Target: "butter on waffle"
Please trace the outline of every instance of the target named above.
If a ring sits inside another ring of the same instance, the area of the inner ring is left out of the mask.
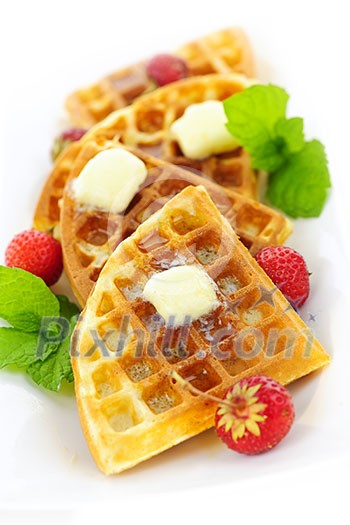
[[[71,189],[73,180],[81,173],[88,161],[103,150],[122,146],[112,141],[106,141],[102,144],[90,140],[82,149],[72,169],[70,178],[66,186],[61,212],[61,238],[66,272],[73,290],[81,305],[85,304],[88,296],[106,261],[114,249],[123,239],[132,234],[139,225],[185,187],[203,185],[219,209],[236,231],[241,240],[254,256],[264,246],[284,243],[292,231],[292,223],[278,212],[253,200],[223,188],[204,178],[155,158],[139,150],[124,147],[143,161],[146,165],[148,172],[146,180],[124,213],[116,214],[101,211],[96,208],[83,207],[77,202]],[[161,246],[165,240],[160,237],[151,235],[144,246]],[[208,260],[215,256],[215,245],[205,250],[203,247],[202,260]]]
[[[202,102],[206,100],[223,100],[233,94],[239,92],[252,83],[242,76],[233,73],[225,75],[208,75],[200,77],[194,77],[165,86],[136,100],[132,105],[114,112],[103,121],[95,126],[78,142],[73,144],[59,156],[39,198],[34,217],[34,227],[49,232],[58,232],[59,202],[71,168],[83,144],[90,140],[102,141],[117,138],[124,144],[142,149],[147,152],[175,164],[202,172],[213,181],[250,197],[256,198],[256,176],[251,167],[248,154],[241,149],[221,155],[213,155],[202,161],[192,161],[181,154],[176,143],[170,139],[168,131],[173,121],[182,115],[189,104]]]
[[[105,77],[96,83],[73,93],[66,99],[66,105],[72,124],[86,128],[90,127],[104,118],[113,111],[130,104],[138,97],[143,94],[152,91],[157,87],[147,74],[145,60],[116,72]],[[174,54],[186,60],[189,76],[205,75],[211,73],[224,73],[237,72],[250,76],[254,75],[253,55],[248,38],[242,30],[237,28],[229,28],[208,35],[187,44],[178,49]]]
[[[222,396],[229,386],[247,375],[264,373],[286,384],[327,364],[329,357],[304,323],[235,235],[231,227],[218,211],[204,188],[191,186],[186,188],[138,227],[134,234],[119,245],[104,267],[73,334],[72,355],[76,392],[82,426],[93,457],[102,471],[107,474],[123,471],[211,427],[214,423],[215,403],[183,389],[169,377],[172,369],[203,391]],[[142,293],[145,284],[151,276],[171,266],[195,263],[216,282],[219,305],[212,313],[193,322],[184,330],[164,327],[152,304],[143,300]],[[205,264],[200,257],[201,248],[217,245],[216,259]],[[144,248],[151,234],[167,240],[161,247]]]
[[[153,92],[138,99],[131,105],[113,113],[103,121],[95,126],[88,135],[88,138],[119,138],[120,142],[130,146],[136,147],[164,160],[204,174],[215,182],[230,189],[256,199],[257,191],[256,173],[251,167],[251,162],[247,153],[241,148],[221,154],[212,155],[202,160],[193,160],[184,156],[178,144],[172,137],[169,129],[173,122],[182,116],[185,111],[190,105],[210,100],[222,101],[232,95],[242,91],[256,82],[243,76],[234,73],[226,75],[209,75],[187,79],[160,88]]]

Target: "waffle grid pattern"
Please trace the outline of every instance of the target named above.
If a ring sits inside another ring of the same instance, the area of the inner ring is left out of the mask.
[[[133,233],[140,224],[188,185],[204,185],[220,211],[228,220],[244,244],[254,256],[263,246],[283,243],[293,230],[290,221],[275,211],[257,202],[223,188],[203,178],[154,158],[137,150],[127,149],[138,156],[146,165],[148,172],[147,179],[128,207],[124,214],[111,214],[93,209],[84,209],[77,203],[71,190],[71,183],[81,172],[88,161],[101,151],[121,145],[112,141],[106,141],[103,145],[91,141],[82,149],[72,170],[71,178],[64,195],[61,216],[62,243],[65,259],[66,272],[75,293],[83,306],[104,264],[116,246],[124,239]],[[144,241],[150,246],[161,246],[165,241],[155,234]],[[202,259],[210,259],[215,249],[214,245],[202,250]]]
[[[195,172],[199,175],[203,174],[214,182],[250,197],[256,198],[257,192],[256,172],[251,168],[251,162],[248,153],[241,148],[228,153],[217,155],[213,155],[203,160],[191,160],[183,155],[177,143],[171,136],[169,129],[173,122],[182,116],[185,110],[189,105],[203,102],[207,100],[217,100],[221,101],[255,83],[237,74],[230,75],[209,75],[202,77],[197,77],[167,86],[137,100],[130,106],[112,114],[102,122],[94,127],[88,138],[103,139],[109,139],[118,138],[122,144],[138,148],[152,155]]]
[[[125,145],[139,148],[145,152],[196,172],[201,173],[221,185],[228,187],[242,194],[255,198],[257,189],[256,174],[251,168],[248,154],[240,148],[234,152],[210,157],[200,162],[187,159],[181,155],[175,142],[170,139],[168,132],[171,123],[180,116],[191,103],[214,99],[222,100],[235,93],[241,91],[252,82],[237,74],[209,75],[201,77],[195,77],[163,87],[135,101],[132,105],[117,111],[95,126],[78,142],[72,144],[58,159],[43,189],[36,208],[33,227],[56,233],[60,211],[59,203],[69,174],[81,149],[87,142],[92,141],[102,144],[107,140],[118,140]]]
[[[105,77],[98,82],[88,87],[78,90],[67,98],[66,105],[72,125],[88,128],[100,121],[113,111],[130,104],[139,96],[152,91],[158,86],[147,76],[146,62],[140,62]],[[231,28],[216,32],[189,43],[178,49],[175,54],[184,59],[188,65],[189,76],[203,75],[213,73],[226,74],[232,72],[238,72],[252,77],[254,73],[253,59],[249,41],[241,29]]]
[[[175,370],[200,390],[221,396],[230,385],[245,376],[257,373],[266,373],[285,384],[327,363],[328,356],[299,317],[234,235],[231,228],[219,213],[203,188],[188,187],[138,228],[135,234],[119,245],[102,272],[96,288],[89,299],[74,336],[73,351],[77,357],[73,361],[80,414],[86,437],[94,457],[101,469],[107,473],[119,472],[212,426],[215,407],[211,401],[184,390],[170,379],[170,370]],[[170,330],[165,327],[153,306],[142,298],[143,287],[152,274],[178,264],[195,264],[203,268],[215,282],[220,306],[212,313],[188,325],[186,337],[180,328]],[[148,250],[144,249],[145,240],[153,231],[168,241],[163,246]],[[203,245],[214,245],[220,237],[220,242],[214,257],[204,261],[200,256]],[[275,328],[281,336],[273,347],[269,348],[269,334]],[[257,343],[264,349],[253,358],[247,359]],[[283,334],[287,330],[294,330],[295,337],[292,344]],[[291,358],[285,359],[282,354],[289,344]],[[238,339],[242,340],[241,351],[246,357],[237,354]],[[101,344],[97,347],[91,333],[97,333]],[[227,353],[224,361],[218,358]],[[126,311],[129,323],[125,324]]]

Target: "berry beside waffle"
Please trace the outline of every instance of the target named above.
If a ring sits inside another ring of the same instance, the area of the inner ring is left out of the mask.
[[[125,68],[105,77],[93,85],[81,89],[73,93],[67,98],[66,105],[72,124],[85,128],[89,128],[106,117],[110,113],[133,102],[137,97],[154,90],[157,86],[148,73],[146,60]],[[179,48],[174,54],[184,60],[187,66],[187,76],[197,76],[215,73],[225,74],[232,72],[240,73],[250,77],[254,76],[254,64],[252,51],[248,38],[242,30],[237,28],[221,30],[189,43]]]

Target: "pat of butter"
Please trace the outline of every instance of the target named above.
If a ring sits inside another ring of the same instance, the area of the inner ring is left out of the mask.
[[[83,205],[95,207],[113,213],[119,213],[125,210],[137,192],[140,186],[145,180],[147,176],[147,168],[143,161],[131,153],[121,148],[112,148],[99,153],[88,162],[83,169],[77,179],[73,181],[72,191],[78,202]]]
[[[171,136],[176,140],[185,156],[191,159],[202,159],[214,154],[218,154],[234,150],[239,146],[238,142],[229,132],[226,127],[227,118],[224,111],[223,103],[219,101],[210,100],[200,103],[191,105],[185,110],[184,115],[174,122],[170,129]]]
[[[190,321],[194,321],[200,317],[209,313],[219,305],[215,290],[215,284],[207,274],[201,268],[191,265],[185,265],[172,268],[167,270],[153,275],[146,284],[143,294],[145,299],[153,305],[166,322],[178,326]]]

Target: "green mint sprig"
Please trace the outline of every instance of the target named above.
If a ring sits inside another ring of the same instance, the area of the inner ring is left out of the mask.
[[[55,296],[41,279],[26,271],[19,269],[0,266],[0,317],[11,326],[0,328],[0,368],[10,365],[14,365],[28,374],[36,383],[49,390],[58,391],[63,380],[73,382],[73,376],[70,359],[70,338],[76,322],[79,309],[64,296]]]
[[[270,174],[267,192],[267,197],[271,204],[279,208],[292,217],[318,217],[321,213],[327,198],[328,190],[331,185],[327,159],[323,145],[318,140],[306,141],[304,135],[302,118],[287,118],[286,113],[289,96],[285,90],[275,85],[254,85],[237,94],[230,97],[224,101],[224,109],[228,120],[227,128],[250,154],[253,168],[266,171]]]

